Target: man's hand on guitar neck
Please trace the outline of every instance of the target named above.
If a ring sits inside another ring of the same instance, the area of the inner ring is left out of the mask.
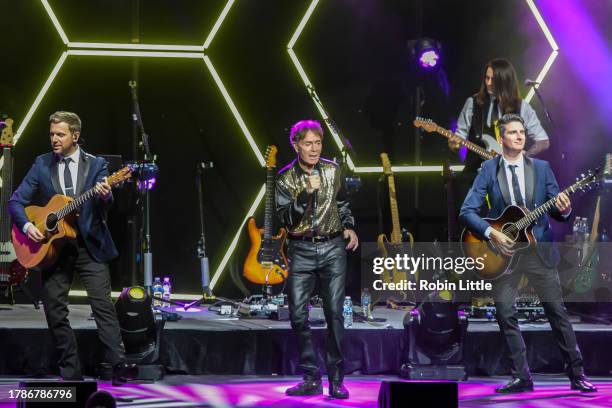
[[[37,227],[32,224],[30,224],[27,229],[26,236],[27,234],[28,240],[29,239],[35,242],[40,242],[45,239],[45,237],[40,231]]]
[[[106,200],[110,197],[112,190],[111,186],[107,183],[107,178],[105,177],[102,182],[98,182],[95,187],[95,192],[99,195],[101,199]]]
[[[512,256],[514,252],[513,248],[515,243],[503,233],[495,229],[491,228],[489,238],[493,245],[504,255],[508,256]]]

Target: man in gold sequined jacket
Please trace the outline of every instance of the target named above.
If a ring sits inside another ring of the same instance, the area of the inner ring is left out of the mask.
[[[282,224],[289,232],[288,254],[290,261],[288,284],[289,305],[291,325],[298,338],[300,365],[305,380],[285,392],[290,396],[322,394],[321,375],[314,352],[308,320],[308,303],[318,279],[319,282],[325,317],[328,329],[326,352],[326,363],[329,382],[329,395],[334,398],[348,398],[349,394],[343,384],[343,358],[341,345],[344,326],[342,311],[345,291],[346,259],[346,250],[355,250],[359,244],[354,228],[354,220],[347,199],[344,195],[341,171],[338,165],[320,157],[324,132],[319,122],[304,120],[295,124],[290,131],[290,141],[297,154],[296,159],[279,172],[276,182],[276,212]]]

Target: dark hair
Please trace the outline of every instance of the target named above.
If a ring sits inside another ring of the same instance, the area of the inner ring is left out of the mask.
[[[522,124],[525,128],[525,124],[523,119],[520,115],[514,114],[505,114],[498,120],[497,125],[499,129],[500,135],[502,137],[504,136],[505,132],[506,125],[513,122],[518,122]]]
[[[490,61],[486,64],[480,89],[475,98],[476,102],[482,107],[488,98],[486,84],[486,73],[489,67],[493,70],[493,80],[494,92],[499,101],[502,113],[508,113],[514,111],[517,106],[520,106],[520,99],[519,86],[516,72],[512,64],[507,59],[501,58],[497,58]]]
[[[302,120],[293,125],[291,129],[289,138],[290,140],[290,144],[296,144],[303,139],[308,131],[312,131],[318,135],[323,139],[323,130],[320,122],[313,120]]]
[[[70,132],[72,133],[81,131],[81,127],[82,125],[81,120],[77,114],[72,112],[62,111],[58,111],[49,116],[49,124],[53,123],[57,123],[64,122],[68,124]]]

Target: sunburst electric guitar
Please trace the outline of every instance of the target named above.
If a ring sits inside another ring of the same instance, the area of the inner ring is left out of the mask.
[[[272,235],[274,212],[274,170],[276,166],[276,159],[277,147],[272,145],[267,148],[266,155],[266,167],[267,171],[264,225],[263,229],[258,228],[254,217],[250,217],[247,223],[248,234],[251,242],[250,249],[244,263],[243,274],[246,279],[254,284],[271,285],[282,283],[288,275],[288,263],[284,251],[284,245],[287,237],[286,230],[281,228],[276,236]]]
[[[13,157],[12,159],[13,136],[12,128],[13,120],[7,118],[4,122],[5,126],[0,135],[0,147],[2,150],[3,165],[1,173],[2,184],[0,191],[0,286],[8,287],[22,283],[27,277],[27,269],[22,266],[17,260],[17,256],[11,241],[11,221],[7,209],[8,202],[12,193]]]
[[[52,265],[56,260],[63,244],[69,239],[75,239],[77,235],[75,226],[77,211],[83,204],[97,195],[94,188],[92,188],[75,199],[60,194],[54,195],[44,207],[36,206],[29,206],[24,209],[28,218],[46,237],[42,242],[35,242],[29,239],[17,226],[13,225],[12,232],[12,240],[18,260],[26,268],[40,267],[44,268]],[[127,166],[107,177],[107,182],[110,186],[114,186],[125,181],[131,177],[132,169]]]

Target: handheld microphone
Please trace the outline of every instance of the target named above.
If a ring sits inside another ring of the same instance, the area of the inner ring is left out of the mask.
[[[313,236],[316,236],[317,227],[317,223],[318,221],[316,215],[317,209],[318,193],[318,189],[315,189],[312,194],[312,224]],[[311,173],[311,176],[319,176],[319,172],[317,169],[313,169]]]
[[[526,86],[533,86],[538,85],[541,83],[534,80],[529,79],[525,79],[524,84]]]

